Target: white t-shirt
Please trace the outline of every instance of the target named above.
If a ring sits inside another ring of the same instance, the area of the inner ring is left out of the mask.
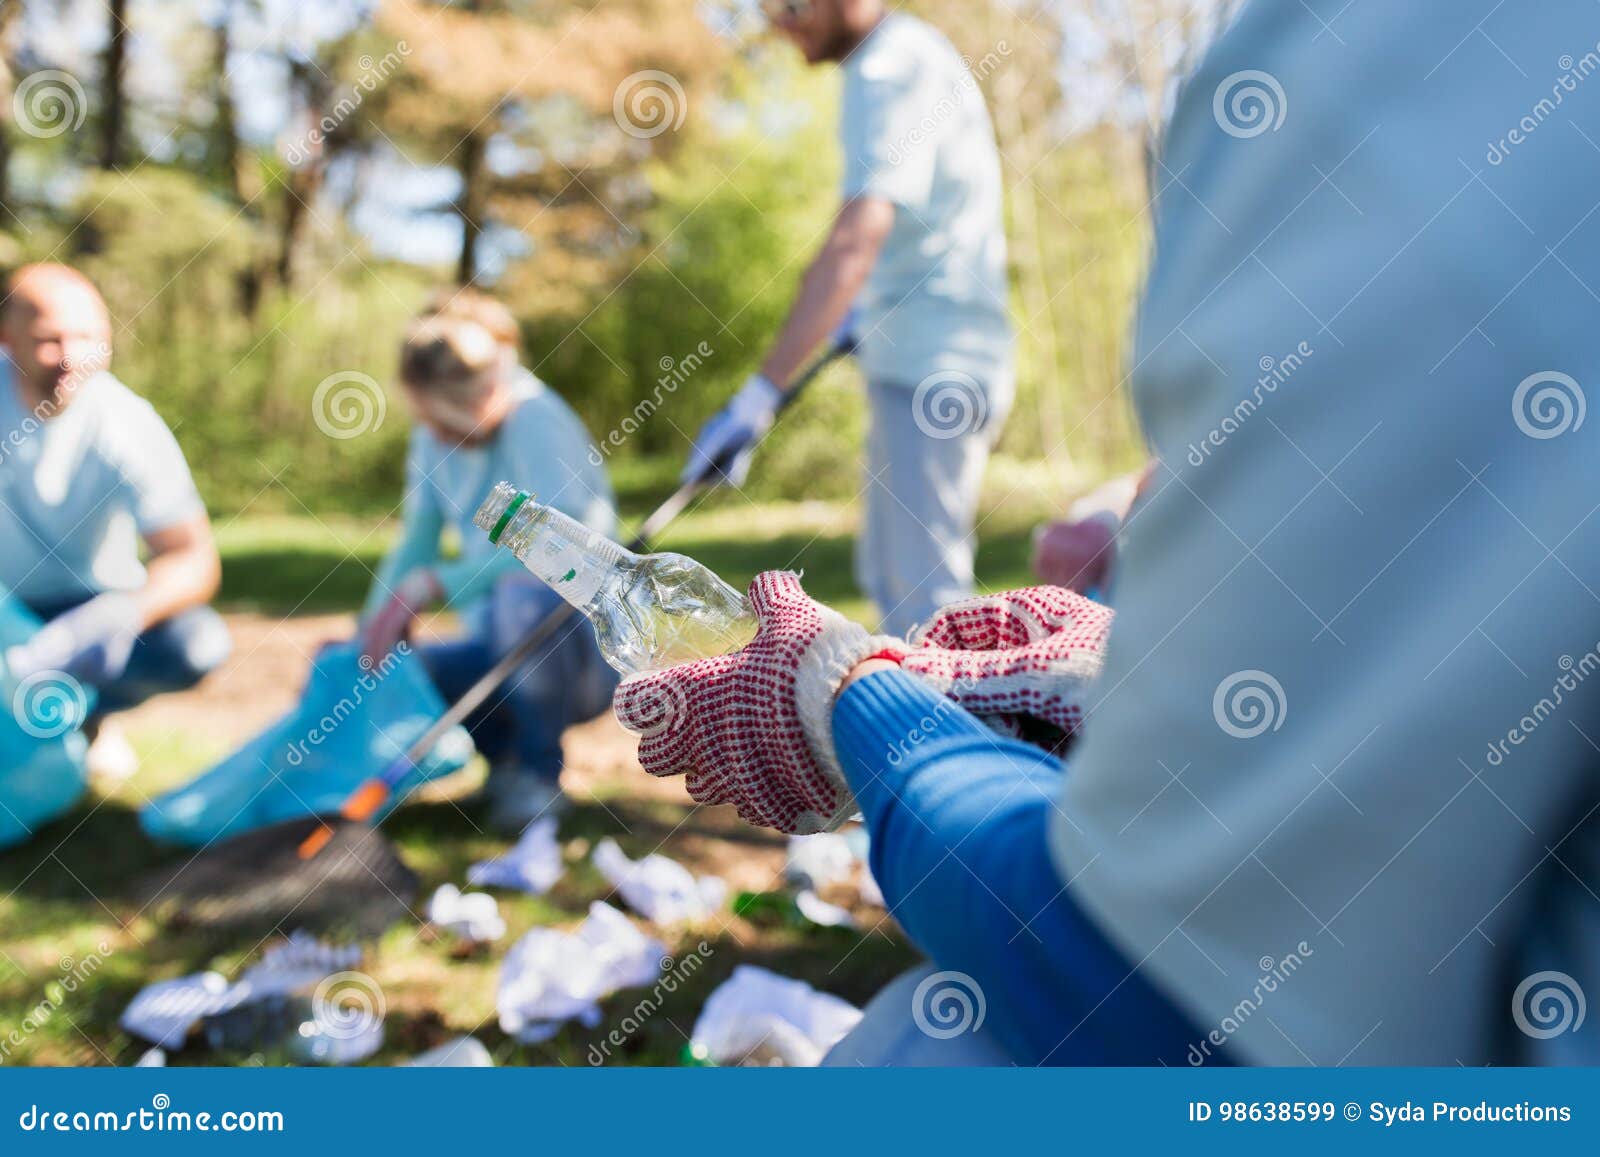
[[[69,407],[29,406],[20,395],[10,358],[0,356],[0,583],[28,603],[41,604],[142,586],[146,575],[139,557],[139,538],[203,515],[204,508],[184,457],[172,433],[151,405],[105,371],[83,383]]]
[[[1013,373],[1000,162],[986,103],[971,71],[942,34],[913,16],[889,15],[844,62],[840,135],[844,158],[843,197],[878,196],[896,203],[896,221],[860,299],[862,345],[858,355],[865,372],[874,379],[912,386],[938,372],[970,374],[986,390],[1009,390]]]

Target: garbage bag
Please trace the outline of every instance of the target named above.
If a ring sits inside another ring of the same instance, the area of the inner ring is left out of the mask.
[[[297,817],[335,812],[358,786],[402,754],[443,713],[445,705],[414,654],[396,651],[374,667],[361,657],[355,644],[334,644],[319,652],[298,706],[284,718],[188,784],[151,801],[141,812],[141,826],[154,839],[195,846]],[[392,798],[390,809],[419,783],[458,771],[472,757],[472,741],[464,729],[455,728],[402,780]]]
[[[88,778],[83,759],[87,745],[81,729],[93,705],[93,691],[63,673],[43,672],[18,680],[4,667],[3,652],[26,641],[43,624],[5,589],[0,588],[0,755],[0,849],[28,840],[37,828],[69,810],[85,793]]]

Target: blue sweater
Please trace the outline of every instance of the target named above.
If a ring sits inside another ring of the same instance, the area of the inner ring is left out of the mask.
[[[1204,1036],[1115,949],[1073,903],[1048,854],[1047,835],[1065,771],[1058,761],[1026,743],[1000,738],[974,717],[900,672],[885,672],[855,681],[839,698],[832,719],[837,750],[872,837],[871,866],[890,910],[914,941],[941,967],[967,973],[977,982],[987,1005],[987,1022],[1016,1062],[1029,1064],[1137,1065],[1190,1063]]]

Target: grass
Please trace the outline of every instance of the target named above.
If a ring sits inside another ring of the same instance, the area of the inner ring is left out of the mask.
[[[619,993],[608,1001],[598,1029],[571,1026],[545,1045],[523,1047],[499,1032],[493,1016],[499,960],[513,939],[535,925],[571,926],[610,891],[585,858],[594,841],[612,835],[631,856],[660,849],[701,872],[749,858],[780,864],[782,839],[744,827],[725,809],[696,809],[637,790],[638,771],[630,769],[592,785],[594,796],[562,826],[570,870],[548,896],[499,895],[509,935],[485,955],[463,958],[410,920],[386,932],[362,965],[381,985],[388,1005],[383,1063],[405,1058],[461,1032],[474,1032],[502,1063],[583,1065],[597,1048],[614,1064],[674,1064],[703,1000],[741,962],[758,963],[861,1004],[915,956],[889,923],[868,934],[768,926],[725,913],[702,926],[656,931],[677,961],[695,958],[695,971],[671,992],[655,991],[661,1005],[635,1027],[629,1016],[647,990]],[[152,845],[137,829],[137,809],[145,798],[192,776],[224,753],[224,744],[203,734],[166,728],[131,735],[146,767],[133,781],[91,796],[24,846],[0,853],[0,1064],[131,1064],[145,1047],[116,1027],[122,1010],[145,983],[213,967],[230,976],[259,956],[259,940],[165,929],[139,910],[129,882],[175,854]],[[218,535],[226,564],[221,609],[287,617],[357,608],[394,528],[343,517],[288,516],[219,520]],[[871,613],[849,576],[854,510],[834,503],[753,504],[735,495],[700,505],[670,530],[660,546],[689,553],[737,584],[772,566],[802,569],[811,594],[860,619]],[[463,882],[468,864],[502,850],[504,843],[481,834],[454,803],[436,799],[404,807],[384,828],[420,878],[423,900],[440,882]],[[980,582],[991,590],[1027,582],[1028,535],[1045,504],[1018,500],[1009,485],[989,495],[979,558]],[[670,472],[643,466],[618,473],[623,515],[632,525],[671,490]],[[278,1063],[276,1053],[217,1054],[193,1044],[172,1063]],[[606,1034],[626,1024],[622,1045],[609,1045]],[[93,960],[93,977],[78,979]]]

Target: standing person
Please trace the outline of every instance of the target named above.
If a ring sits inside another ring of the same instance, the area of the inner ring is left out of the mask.
[[[684,472],[686,481],[718,468],[737,485],[744,478],[752,445],[771,425],[787,390],[813,351],[842,325],[853,302],[858,305],[858,356],[868,382],[869,417],[863,522],[856,548],[857,581],[880,609],[886,630],[902,635],[938,607],[972,592],[976,503],[988,454],[1010,407],[1014,386],[999,156],[983,95],[962,59],[940,32],[912,16],[887,12],[883,0],[786,0],[766,6],[769,19],[813,64],[838,63],[844,81],[840,133],[844,156],[842,203],[828,238],[808,270],[787,321],[761,366],[727,405],[701,429]]]
[[[1527,113],[1526,75],[1593,39],[1593,7],[1571,1],[1510,9],[1494,0],[1421,0],[1401,7],[1261,0],[1246,5],[1181,92],[1159,164],[1184,182],[1162,194],[1132,376],[1133,397],[1158,465],[1122,536],[1116,574],[1117,622],[1068,768],[986,731],[935,694],[954,688],[971,706],[1051,672],[1040,647],[1073,645],[1073,627],[1034,592],[953,611],[934,641],[983,649],[967,666],[870,639],[781,576],[760,576],[752,593],[763,629],[745,651],[628,681],[618,692],[618,716],[640,729],[652,703],[676,709],[641,745],[641,762],[768,824],[833,813],[850,789],[871,830],[873,872],[895,917],[940,969],[977,987],[988,1041],[942,1028],[931,977],[876,1000],[839,1057],[871,1064],[944,1057],[1021,1063],[1465,1065],[1600,1061],[1600,1024],[1581,1010],[1600,987],[1600,777],[1600,595],[1600,424],[1584,414],[1600,365],[1584,271],[1600,268],[1600,153],[1578,125],[1600,122],[1600,88],[1564,74],[1558,116],[1507,145],[1505,131]],[[1262,358],[1302,350],[1293,379],[1264,400],[1253,397]]]
[[[420,646],[420,658],[444,697],[456,699],[558,604],[560,597],[523,569],[511,552],[497,550],[471,524],[475,511],[497,481],[513,478],[544,501],[601,533],[613,536],[616,518],[611,489],[583,423],[564,401],[516,361],[516,324],[502,305],[471,290],[434,301],[407,333],[401,354],[400,379],[416,420],[409,448],[402,534],[380,568],[362,614],[361,639],[364,654],[375,663],[409,635],[418,612],[441,603],[458,611],[466,625],[463,639]],[[606,711],[617,676],[602,659],[587,621],[577,619],[526,664],[467,723],[477,745],[491,765],[485,791],[491,827],[513,836],[542,814],[559,814],[568,806],[559,784],[563,763],[561,736],[566,727]],[[461,543],[459,558],[444,559],[440,535],[453,527]]]
[[[33,638],[6,651],[5,668],[14,679],[62,674],[98,692],[89,767],[126,774],[136,767],[131,749],[115,729],[99,725],[105,715],[129,708],[156,694],[190,687],[222,663],[231,647],[226,626],[208,604],[220,582],[220,563],[206,512],[180,447],[154,407],[109,373],[112,334],[106,303],[86,277],[64,264],[34,264],[19,269],[8,282],[0,326],[5,352],[0,374],[0,585],[46,623]]]

